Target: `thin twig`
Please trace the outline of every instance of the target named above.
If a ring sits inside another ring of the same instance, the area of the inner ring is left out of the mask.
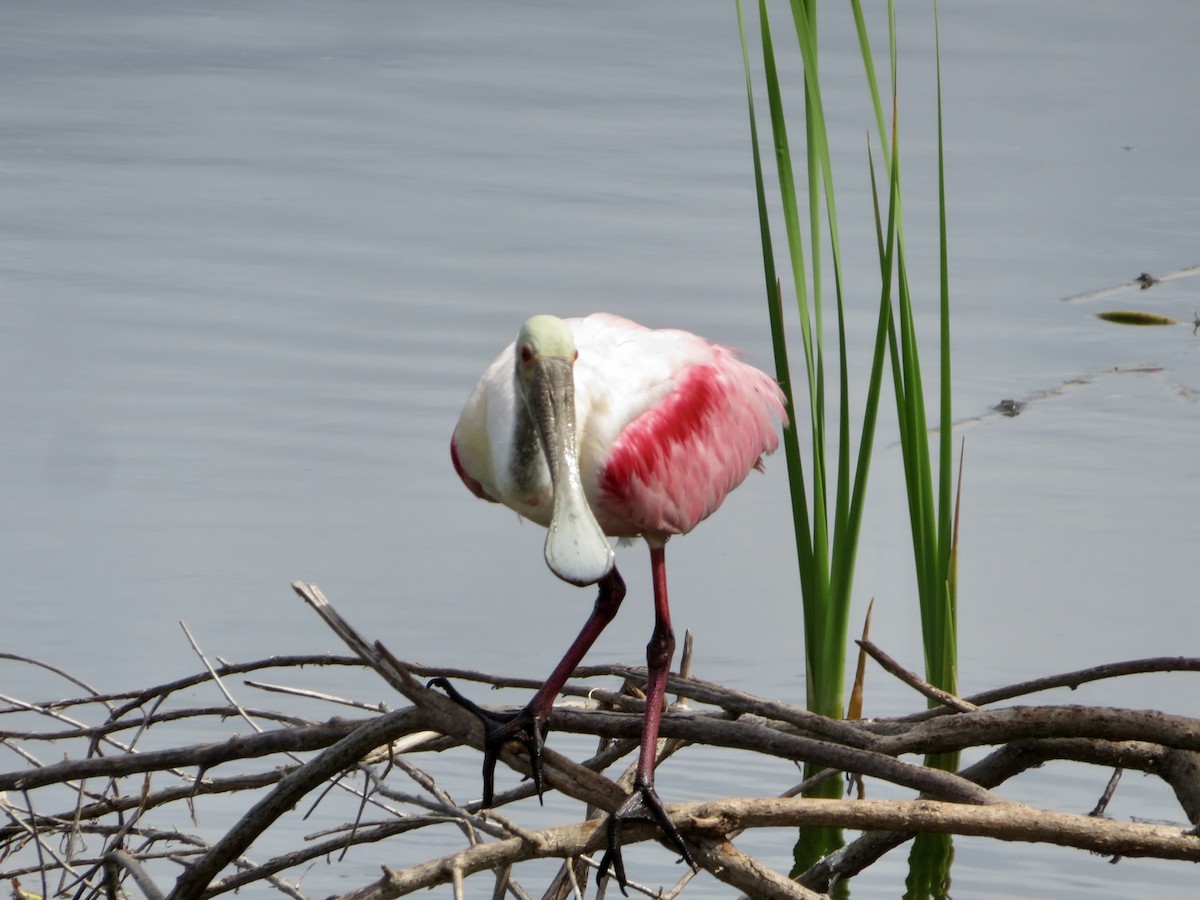
[[[386,704],[381,702],[369,703],[347,698],[343,698],[325,693],[288,686],[277,685],[251,680],[244,680],[243,685],[268,692],[283,694],[308,699],[313,699],[359,709],[382,713],[390,711]]]
[[[104,858],[106,870],[106,879],[111,891],[110,896],[115,896],[118,889],[119,880],[118,869],[125,869],[148,900],[165,900],[165,896],[149,876],[139,861],[123,850],[117,849],[108,852]]]
[[[1093,816],[1099,816],[1103,815],[1114,794],[1122,775],[1123,770],[1121,767],[1117,767],[1108,781],[1105,789],[1095,806],[1088,815]]]
[[[1027,696],[1034,693],[1064,687],[1074,690],[1085,684],[1101,680],[1140,674],[1176,672],[1200,672],[1200,657],[1152,657],[1121,662],[1104,664],[1070,672],[1041,677],[969,695],[964,700],[976,706],[983,706]],[[920,711],[892,721],[909,722],[945,715],[952,711],[944,709],[934,709]]]
[[[87,699],[91,702],[104,702],[105,698],[95,687],[66,670],[54,664],[31,657],[7,652],[0,652],[0,658],[23,663],[44,669],[57,675],[69,682],[81,688],[91,696]]]
[[[939,703],[962,712],[968,712],[977,708],[974,704],[968,702],[931,684],[912,671],[906,668],[871,641],[865,638],[854,641],[858,646],[869,655],[883,668],[891,674],[923,695]]]
[[[199,646],[196,640],[185,622],[180,620],[179,624],[192,648],[209,674],[213,682],[229,704],[248,725],[257,733],[263,733],[263,729],[246,711],[225,686],[222,679]]]

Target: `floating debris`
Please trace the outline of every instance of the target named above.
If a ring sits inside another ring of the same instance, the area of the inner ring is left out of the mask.
[[[1172,378],[1163,366],[1150,363],[1128,367],[1111,367],[1069,378],[1050,388],[1034,391],[1021,398],[1004,398],[985,412],[955,421],[954,430],[959,431],[993,419],[997,415],[1012,418],[1024,412],[1031,403],[1062,396],[1093,383],[1098,379],[1116,375],[1129,375],[1152,376],[1176,396],[1191,403],[1200,403],[1200,391],[1184,385]],[[930,434],[937,434],[938,428],[929,429]],[[891,446],[899,446],[898,442]]]
[[[1125,310],[1123,311],[1111,311],[1096,313],[1097,317],[1103,320],[1119,324],[1138,326],[1152,326],[1175,325],[1180,324],[1178,320],[1167,316],[1141,311]]]
[[[1129,282],[1062,298],[1062,302],[1074,303],[1075,302],[1092,301],[1134,289],[1144,290],[1161,283],[1200,275],[1200,265],[1191,265],[1158,276],[1145,272],[1140,273],[1136,278]]]

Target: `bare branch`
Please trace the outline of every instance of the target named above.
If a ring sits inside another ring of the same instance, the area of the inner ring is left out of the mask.
[[[1093,738],[1113,741],[1142,740],[1181,750],[1200,751],[1200,720],[1149,710],[1130,710],[1115,708],[1075,706],[1013,707],[996,710],[977,710],[970,713],[916,722],[904,733],[883,738],[875,748],[882,753],[937,753],[1028,738]]]
[[[134,881],[148,900],[165,900],[165,896],[145,871],[140,862],[122,850],[112,850],[105,856],[104,861],[106,868],[106,879],[111,891],[115,896],[119,879],[117,870],[122,868],[129,872]]]
[[[552,730],[595,735],[602,749],[582,764],[545,749],[546,785],[584,804],[580,822],[532,832],[513,820],[502,805],[534,795],[527,782],[496,798],[501,813],[458,801],[437,781],[437,758],[413,754],[482,743],[478,720],[421,681],[442,674],[487,685],[536,687],[534,680],[406,663],[347,624],[313,585],[294,588],[353,650],[356,657],[292,656],[241,664],[202,660],[209,671],[149,688],[103,695],[64,672],[23,657],[0,655],[18,663],[45,667],[88,692],[80,698],[40,702],[0,697],[0,747],[14,751],[24,769],[0,775],[0,879],[41,877],[43,892],[95,897],[130,881],[152,896],[156,886],[138,881],[138,866],[168,858],[183,869],[170,898],[204,898],[265,885],[301,900],[294,873],[320,858],[336,861],[350,849],[429,829],[462,850],[406,868],[393,868],[349,896],[396,896],[438,885],[460,896],[528,897],[516,879],[527,859],[561,859],[565,863],[545,898],[581,897],[593,851],[606,842],[604,811],[612,811],[627,795],[612,767],[638,745],[644,702],[631,695],[646,677],[643,667],[600,665],[578,668],[549,717]],[[1074,705],[928,711],[901,718],[835,722],[794,706],[695,678],[672,675],[667,690],[678,698],[662,721],[663,759],[688,746],[709,745],[825,767],[822,778],[850,772],[906,786],[918,796],[890,801],[732,798],[666,807],[703,869],[736,889],[755,896],[815,898],[923,830],[1062,845],[1115,856],[1148,856],[1196,861],[1200,855],[1200,838],[1191,827],[1120,822],[1003,802],[990,790],[1051,759],[1156,775],[1172,787],[1189,824],[1200,825],[1200,720],[1161,712]],[[197,707],[189,695],[197,684],[230,685],[229,676],[268,669],[287,672],[314,665],[369,667],[412,705],[390,713],[381,701],[362,702],[304,688],[248,680],[247,685],[287,696],[303,715],[244,708],[226,691],[227,705]],[[734,846],[743,829],[813,826],[847,827],[864,833],[795,881]],[[973,705],[1048,687],[1150,671],[1200,671],[1200,660],[1162,658],[1101,666],[968,697]],[[299,846],[278,846],[282,816],[336,801],[330,782],[354,795]],[[957,774],[926,769],[896,757],[979,746],[995,749]],[[172,814],[206,834],[213,826],[205,799],[218,792],[241,804],[213,844],[170,823]],[[237,724],[241,714],[274,730],[195,744],[169,736]],[[666,899],[683,895],[693,874],[681,871],[679,882],[667,889],[629,883],[630,892]],[[657,827],[632,823],[622,831],[622,843],[662,839]],[[352,722],[308,709],[344,711],[346,704],[369,712]],[[238,764],[238,774],[215,779],[204,774],[222,763]],[[517,772],[529,771],[523,751],[502,755]],[[485,885],[467,883],[483,870],[494,870]],[[156,750],[135,752],[152,730]],[[253,847],[271,849],[256,862],[247,856]]]
[[[119,756],[72,760],[23,771],[0,774],[0,790],[31,789],[65,781],[95,777],[115,777],[183,766],[196,766],[205,769],[230,760],[254,758],[281,752],[322,749],[345,737],[364,723],[342,720],[332,720],[324,724],[291,729],[280,729],[257,735],[235,737],[225,742]],[[407,709],[403,711],[410,730],[421,730],[422,719],[416,711]]]
[[[361,725],[309,762],[285,776],[267,796],[257,804],[202,858],[190,866],[180,878],[171,894],[172,900],[189,900],[200,896],[209,883],[224,867],[242,854],[259,834],[279,816],[294,806],[311,789],[329,777],[355,763],[373,749],[413,730],[413,720],[420,717],[420,713],[407,709],[385,715]]]
[[[1013,699],[1042,691],[1065,687],[1074,690],[1084,684],[1106,679],[1140,674],[1174,672],[1200,672],[1200,657],[1155,657],[1105,664],[1065,673],[1043,677],[978,693],[962,699],[976,706],[982,706]],[[899,721],[909,722],[949,714],[950,710],[942,709],[925,710],[902,717]]]

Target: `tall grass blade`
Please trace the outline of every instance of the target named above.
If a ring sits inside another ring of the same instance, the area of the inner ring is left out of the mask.
[[[884,372],[890,364],[899,422],[929,680],[940,684],[954,664],[952,548],[950,539],[948,438],[942,445],[935,474],[930,454],[920,358],[903,242],[896,112],[896,44],[893,3],[888,4],[892,115],[890,132],[885,127],[882,98],[860,2],[851,0],[887,178],[885,191],[878,191],[873,160],[870,164],[881,281],[876,331],[857,450],[852,429],[850,364],[833,173],[819,76],[816,0],[790,0],[790,12],[804,74],[804,134],[807,240],[766,0],[757,2],[763,70],[776,174],[803,359],[804,398],[797,397],[784,325],[789,318],[774,250],[743,3],[735,0],[745,77],[766,290],[778,378],[786,393],[789,422],[784,435],[804,612],[807,704],[812,711],[835,717],[843,715],[850,601]],[[949,311],[939,84],[939,190],[942,236],[942,310],[940,415],[943,433],[949,435]],[[795,850],[796,872],[841,845],[841,832],[833,829],[803,829]],[[827,348],[823,305],[822,260],[831,261],[836,312],[836,342]],[[839,779],[826,779],[809,796],[840,797],[843,789]],[[826,350],[836,351],[836,385],[826,384]],[[827,421],[827,392],[831,386],[836,390],[836,420]]]
[[[784,391],[788,424],[784,431],[784,446],[797,547],[802,593],[807,595],[812,588],[810,581],[814,566],[804,474],[799,447],[796,410],[783,319],[782,296],[775,265],[756,116],[750,64],[742,0],[736,0],[739,33],[744,64],[755,182],[770,324],[777,379]]]

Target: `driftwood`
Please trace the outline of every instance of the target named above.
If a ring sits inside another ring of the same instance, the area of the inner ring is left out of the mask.
[[[335,860],[361,846],[429,827],[462,831],[461,851],[406,868],[385,868],[381,877],[343,895],[355,898],[397,897],[445,883],[465,897],[465,880],[491,873],[486,890],[493,897],[584,895],[593,855],[605,842],[604,816],[623,801],[628,784],[603,773],[634,750],[642,722],[637,694],[597,685],[643,680],[644,669],[609,666],[581,667],[563,693],[574,700],[555,707],[550,729],[597,736],[603,743],[595,757],[578,763],[546,747],[545,784],[586,805],[577,823],[529,832],[504,817],[503,805],[534,795],[528,782],[497,797],[493,811],[455,801],[415,763],[422,755],[463,744],[482,747],[481,727],[473,716],[423,683],[435,675],[497,687],[536,687],[537,682],[398,662],[382,645],[361,638],[310,584],[293,586],[353,651],[353,657],[294,656],[237,665],[204,663],[204,673],[175,682],[118,694],[103,694],[54,666],[3,653],[9,662],[49,669],[84,693],[75,699],[36,702],[0,695],[0,743],[23,767],[0,775],[0,876],[18,896],[117,896],[204,898],[265,884],[290,897],[306,897],[296,880],[314,860]],[[1050,688],[1148,672],[1200,671],[1200,658],[1161,658],[1100,666],[963,698],[942,697],[943,706],[900,718],[840,722],[696,678],[672,676],[668,690],[680,699],[661,723],[663,757],[691,744],[705,744],[825,766],[828,770],[890,782],[912,790],[911,800],[805,800],[796,784],[777,797],[716,799],[667,806],[702,869],[750,896],[816,898],[922,831],[1064,845],[1114,857],[1143,856],[1200,862],[1200,720],[1154,711],[1082,706],[988,706]],[[1115,774],[1092,815],[1076,815],[1002,801],[990,789],[1052,759],[1154,773],[1173,788],[1187,822],[1171,825],[1112,820],[1101,814],[1118,781]],[[353,717],[319,719],[242,706],[227,688],[233,677],[297,671],[300,666],[372,667],[408,704],[397,710],[246,680],[254,689],[290,695],[320,710],[332,702],[354,710]],[[742,831],[808,825],[842,826],[865,834],[794,881],[734,846]],[[323,803],[329,791],[350,792],[358,812],[353,821],[268,859],[257,859],[265,835],[289,810]],[[143,750],[150,738],[183,723],[213,731],[228,718],[251,731],[207,743]],[[188,831],[215,795],[244,797],[241,816],[213,840]],[[990,754],[956,774],[929,770],[898,756],[992,746]],[[548,857],[564,861],[559,875],[545,892],[532,893],[518,882],[519,864]],[[210,707],[179,705],[184,691],[216,682],[228,702]],[[928,695],[929,687],[867,641],[864,648],[889,671]],[[623,831],[625,844],[659,838],[657,829],[636,824]],[[666,893],[629,884],[649,896],[677,896],[693,877],[688,872]],[[501,758],[518,772],[528,773],[523,753],[509,751]],[[239,762],[237,774],[208,775],[210,769]]]

